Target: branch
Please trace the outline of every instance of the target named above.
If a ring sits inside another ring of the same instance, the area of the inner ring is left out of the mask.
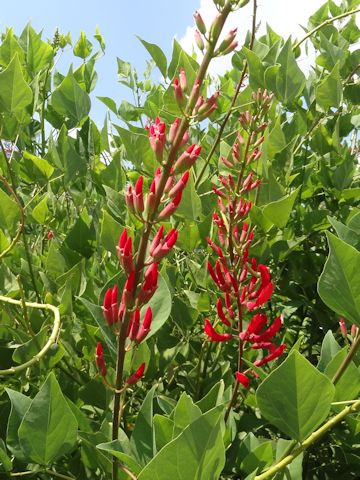
[[[43,348],[33,357],[28,361],[20,365],[11,367],[7,369],[0,370],[0,375],[5,375],[17,373],[22,371],[26,369],[36,363],[46,354],[49,349],[56,341],[60,331],[60,313],[58,308],[50,304],[43,304],[32,302],[25,302],[27,307],[40,309],[51,310],[54,316],[54,320],[53,327],[51,334],[47,342]],[[0,302],[9,303],[15,305],[22,306],[23,304],[22,300],[17,300],[0,295]]]
[[[319,25],[310,31],[299,41],[293,46],[293,51],[297,48],[305,41],[320,29],[329,24],[346,17],[357,13],[360,12],[360,9],[355,9],[353,10],[328,19],[323,22]]]
[[[307,437],[298,448],[296,448],[293,452],[271,467],[265,472],[261,474],[254,477],[254,480],[260,480],[271,479],[276,473],[280,471],[288,465],[298,456],[305,450],[318,440],[323,435],[329,430],[337,424],[341,422],[347,415],[354,413],[360,410],[360,400],[356,400],[354,404],[344,408],[341,412],[328,420],[324,425]]]

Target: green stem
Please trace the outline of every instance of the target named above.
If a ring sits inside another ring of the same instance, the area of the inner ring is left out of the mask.
[[[341,377],[345,372],[357,351],[360,345],[360,335],[359,335],[352,344],[347,355],[344,359],[340,365],[333,378],[332,377],[332,381],[334,385],[339,381]]]
[[[326,20],[307,33],[304,37],[293,46],[293,51],[297,48],[305,41],[315,33],[327,25],[341,19],[346,17],[357,13],[360,12],[359,8],[339,15]]]
[[[39,362],[49,349],[56,341],[60,331],[60,313],[58,308],[50,304],[43,304],[31,302],[25,302],[27,307],[32,308],[48,310],[52,311],[54,318],[53,328],[50,336],[47,342],[43,348],[35,355],[28,361],[20,365],[8,368],[9,369],[0,370],[0,375],[6,375],[11,374],[18,373],[28,368],[34,364]],[[17,300],[0,295],[0,302],[9,303],[15,305],[22,306],[22,300]]]
[[[353,404],[346,407],[338,414],[331,418],[321,427],[310,435],[302,442],[300,446],[291,453],[271,467],[265,472],[259,475],[255,476],[254,480],[260,480],[271,479],[276,473],[280,471],[288,465],[298,456],[304,451],[321,438],[325,433],[343,420],[346,416],[350,414],[355,413],[360,410],[360,400],[358,400]]]

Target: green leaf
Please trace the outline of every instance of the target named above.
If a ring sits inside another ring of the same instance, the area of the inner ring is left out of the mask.
[[[68,247],[84,256],[84,257],[89,258],[92,256],[95,246],[94,247],[96,235],[92,219],[87,212],[85,208],[76,221],[74,226],[70,230],[67,235],[65,242]]]
[[[339,238],[345,242],[345,243],[349,244],[358,249],[360,245],[360,240],[359,233],[333,218],[332,217],[328,217],[328,219],[331,224],[335,230]]]
[[[38,333],[27,342],[21,345],[14,350],[12,357],[15,362],[20,363],[24,363],[29,360],[41,350],[45,344],[48,332],[48,328],[45,327]]]
[[[12,467],[12,462],[10,458],[7,454],[6,447],[4,442],[1,438],[0,441],[0,466],[2,471],[9,472],[12,470],[13,466]]]
[[[289,38],[282,49],[276,61],[280,64],[276,77],[276,89],[274,92],[282,102],[286,104],[290,102],[300,95],[305,85],[305,76],[297,64],[295,58],[292,47],[291,38]]]
[[[188,182],[183,192],[182,200],[177,210],[176,211],[176,215],[179,215],[191,220],[197,220],[202,212],[202,206],[201,201],[196,191],[194,184],[193,178],[191,177]]]
[[[335,394],[334,401],[342,401],[356,399],[358,396],[360,389],[360,371],[352,360],[347,366],[345,371],[335,385]],[[345,347],[339,351],[329,363],[326,368],[324,373],[331,380],[348,354],[348,347]]]
[[[318,291],[319,295],[325,304],[339,315],[347,319],[348,321],[360,326],[360,284],[359,280],[360,262],[360,252],[350,245],[339,239],[331,233],[327,232],[327,238],[329,246],[329,254],[322,273],[318,282]]]
[[[278,117],[274,125],[264,143],[264,147],[268,160],[272,160],[278,152],[282,151],[286,145],[286,142],[284,134],[282,130],[281,125],[280,117]]]
[[[71,128],[78,126],[82,121],[86,119],[90,111],[91,104],[89,95],[81,88],[75,79],[73,73],[70,71],[60,84],[54,91],[51,97],[51,105],[54,110],[66,120],[68,121],[68,127]]]
[[[33,209],[31,213],[32,218],[38,223],[40,224],[44,224],[48,218],[49,214],[48,201],[48,194],[45,194],[40,201]]]
[[[159,275],[158,282],[158,287],[154,295],[151,299],[148,304],[143,307],[141,311],[141,317],[143,317],[148,306],[150,306],[152,310],[153,314],[153,318],[150,331],[146,338],[148,340],[152,336],[162,327],[169,317],[171,311],[172,301],[170,291],[165,280],[162,275]]]
[[[219,405],[223,402],[223,398],[225,387],[224,381],[220,380],[217,384],[215,384],[205,396],[195,404],[201,409],[202,413],[204,413],[213,408]]]
[[[202,415],[185,429],[179,436],[162,448],[158,454],[149,462],[139,475],[138,480],[169,480],[170,478],[178,480],[202,480],[206,479],[217,480],[220,476],[225,463],[225,450],[222,437],[221,426],[221,421],[223,413],[223,407],[217,407]]]
[[[22,421],[18,432],[20,444],[27,457],[33,462],[43,465],[47,465],[57,458],[69,452],[75,444],[77,437],[77,431],[78,425],[76,420],[62,393],[58,383],[53,373],[50,373],[42,387],[32,401]]]
[[[137,36],[137,37],[144,46],[149,53],[153,59],[156,65],[159,69],[164,78],[166,78],[167,74],[167,60],[165,55],[161,49],[157,45],[150,43],[149,43]]]
[[[19,440],[18,431],[23,418],[29,407],[31,403],[31,399],[24,395],[19,392],[6,388],[7,393],[11,402],[11,409],[8,421],[6,441],[7,447],[12,454],[19,460],[25,462],[29,460],[27,456],[24,453],[20,445]]]
[[[103,103],[115,114],[117,114],[117,109],[115,101],[112,98],[108,97],[100,96],[95,97],[97,98]]]
[[[48,43],[44,42],[41,38],[43,32],[36,33],[29,23],[25,29],[21,36],[22,43],[25,47],[27,55],[27,65],[33,76],[34,75],[45,67],[49,67],[54,54],[53,48]]]
[[[44,159],[31,154],[29,152],[23,151],[22,153],[23,157],[23,161],[21,163],[22,170],[26,175],[30,181],[48,180],[52,176],[54,169],[48,161]]]
[[[31,89],[24,79],[18,55],[16,52],[13,58],[7,68],[0,73],[0,109],[4,111],[15,115],[19,120],[22,117],[24,109],[32,102],[33,94]]]
[[[321,372],[324,372],[327,366],[341,348],[337,341],[335,339],[333,334],[331,330],[329,330],[324,337],[321,348],[320,358],[317,367]]]
[[[261,412],[267,420],[292,438],[301,441],[317,428],[327,417],[334,394],[334,387],[328,378],[320,372],[298,352],[294,351],[285,361],[268,376],[258,388],[256,393],[257,403]]]
[[[174,410],[173,417],[174,422],[173,437],[174,438],[189,425],[200,416],[202,412],[199,407],[194,404],[190,396],[183,392],[180,397],[176,406]]]
[[[121,233],[123,228],[113,217],[104,210],[103,215],[101,222],[100,240],[103,247],[115,255],[117,255],[117,244]]]
[[[133,457],[127,453],[124,453],[122,445],[119,440],[115,440],[108,443],[102,443],[96,446],[99,449],[105,451],[119,459],[122,463],[129,467],[132,472],[137,475],[141,472],[141,467]]]
[[[16,53],[17,53],[21,64],[24,62],[25,56],[24,50],[21,47],[15,36],[12,27],[7,32],[5,37],[0,46],[0,64],[6,67],[11,61]]]
[[[126,155],[125,159],[129,161],[138,168],[143,168],[144,163],[147,171],[153,173],[157,163],[150,145],[148,135],[145,135],[143,131],[141,133],[133,132],[118,126],[114,125],[120,136],[122,142],[126,150]]]
[[[86,59],[91,53],[93,46],[91,42],[87,39],[85,32],[81,31],[80,36],[77,42],[74,46],[73,51],[74,55],[79,57],[83,59]]]
[[[263,213],[265,217],[269,220],[275,225],[280,228],[284,228],[286,225],[290,217],[296,197],[301,187],[298,188],[288,195],[274,202],[267,204],[263,209]]]
[[[264,76],[265,70],[260,59],[257,54],[250,50],[245,47],[243,47],[242,51],[246,57],[248,63],[249,73],[249,83],[252,89],[255,90],[259,88],[264,88],[265,84],[264,80]]]
[[[260,471],[271,465],[273,461],[273,450],[271,441],[266,441],[255,447],[243,460],[240,465],[241,470],[242,470],[247,474],[251,474],[257,467]]]
[[[329,75],[326,76],[321,82],[316,89],[316,101],[318,106],[321,110],[326,112],[331,107],[337,108],[340,106],[342,98],[342,89],[341,78],[339,72],[339,64],[337,63]]]
[[[189,55],[185,52],[178,41],[175,38],[173,42],[173,47],[172,58],[170,64],[168,68],[168,77],[171,79],[179,75],[180,68],[184,68],[187,78],[188,85],[193,85],[194,81],[199,68],[199,64]]]
[[[16,202],[0,188],[0,227],[7,230],[11,232],[14,231],[20,219],[20,215],[19,208]]]
[[[153,421],[155,436],[156,450],[157,452],[173,439],[174,422],[169,418],[155,413]]]
[[[138,461],[140,465],[144,466],[153,458],[155,446],[154,442],[153,419],[153,401],[154,395],[157,385],[154,385],[149,391],[146,396],[137,417],[134,430],[131,436],[130,443],[132,449],[135,453]]]

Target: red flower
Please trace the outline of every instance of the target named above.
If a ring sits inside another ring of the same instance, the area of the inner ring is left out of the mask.
[[[204,331],[210,339],[211,341],[218,342],[222,342],[227,341],[233,338],[233,336],[232,335],[227,333],[223,334],[219,334],[214,328],[211,323],[208,319],[205,319]]]

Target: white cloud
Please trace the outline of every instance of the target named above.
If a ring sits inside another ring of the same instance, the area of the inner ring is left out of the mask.
[[[286,39],[291,35],[293,39],[297,38],[299,39],[304,36],[304,32],[300,25],[306,26],[309,16],[315,12],[324,2],[324,0],[303,0],[301,3],[296,0],[261,0],[258,2],[257,21],[260,26],[257,33],[257,38],[266,31],[266,23],[268,23],[274,31]],[[252,1],[247,6],[231,14],[228,18],[223,31],[226,32],[236,27],[238,28],[238,32],[237,39],[241,45],[245,39],[246,33],[251,28],[252,16]],[[200,0],[198,9],[208,27],[214,18],[217,12],[212,0]],[[214,60],[211,65],[210,72],[214,74],[223,72],[227,69],[231,68],[231,54]],[[193,51],[195,26],[188,26],[184,35],[180,40],[182,47],[190,53]],[[305,56],[299,59],[299,66],[307,71],[309,67],[309,58]],[[200,52],[196,49],[197,54]]]

